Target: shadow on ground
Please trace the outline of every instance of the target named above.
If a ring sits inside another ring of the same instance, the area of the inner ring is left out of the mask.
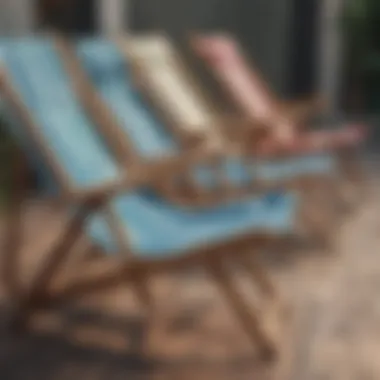
[[[80,310],[72,310],[64,314],[65,319],[58,332],[53,331],[31,331],[25,334],[16,334],[3,329],[0,338],[0,379],[13,380],[66,380],[79,379],[88,380],[136,379],[140,380],[193,378],[208,379],[230,379],[233,375],[241,374],[241,379],[255,379],[254,375],[258,367],[253,355],[238,356],[230,360],[205,359],[200,356],[190,356],[172,360],[155,358],[144,356],[141,345],[144,337],[145,327],[141,320],[132,320],[123,316],[117,317],[108,316],[99,313]],[[91,326],[108,335],[113,334],[124,335],[132,339],[133,343],[124,349],[114,349],[100,348],[94,345],[84,345],[74,339],[70,338],[69,330],[79,330]],[[204,311],[202,306],[193,316],[187,314],[187,320],[178,319],[174,334],[182,329],[196,329],[196,314]],[[219,338],[223,339],[223,330]],[[260,380],[265,379],[260,375]]]

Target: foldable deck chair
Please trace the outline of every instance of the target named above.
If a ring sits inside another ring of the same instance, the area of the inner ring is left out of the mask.
[[[154,175],[158,164],[148,163],[131,170],[119,166],[96,129],[78,103],[52,47],[46,39],[27,39],[13,42],[8,49],[0,77],[0,91],[5,100],[10,121],[9,127],[29,161],[46,177],[54,180],[59,198],[69,209],[71,215],[58,240],[26,289],[14,278],[7,280],[13,290],[12,301],[16,307],[14,316],[19,325],[24,325],[35,309],[59,303],[122,283],[131,283],[143,305],[150,308],[152,304],[148,283],[151,275],[197,266],[207,271],[231,305],[248,336],[259,345],[261,354],[266,358],[273,358],[279,353],[272,327],[266,318],[259,318],[257,313],[253,313],[236,290],[226,263],[235,259],[241,261],[255,246],[258,250],[272,240],[287,235],[294,227],[297,199],[291,194],[284,194],[271,203],[264,198],[255,198],[203,211],[184,210],[164,202],[153,201],[140,190],[148,186],[154,187],[158,177]],[[76,266],[81,275],[68,282],[52,285],[53,276],[58,272],[75,244],[85,234],[108,255],[122,258],[109,267],[103,262],[93,266],[86,262],[84,267]],[[18,261],[21,226],[20,201],[23,191],[22,181],[23,171],[14,170],[21,178],[16,178],[14,196],[14,209],[9,222],[5,253],[7,264],[2,268],[9,268]],[[244,263],[268,302],[269,310],[273,311],[278,304],[277,291],[265,273],[249,257]],[[159,174],[161,181],[184,169],[177,166]]]
[[[353,155],[353,149],[365,139],[366,131],[364,125],[347,125],[337,130],[306,132],[299,130],[306,126],[311,117],[315,116],[322,110],[323,102],[315,98],[310,100],[304,100],[296,102],[286,102],[279,100],[265,83],[253,65],[249,64],[241,48],[231,36],[216,33],[194,36],[189,40],[196,55],[203,60],[207,68],[212,71],[213,75],[222,86],[226,93],[245,116],[251,120],[258,121],[267,127],[275,138],[270,140],[268,144],[269,148],[279,140],[286,140],[286,144],[300,150],[342,148],[344,152],[341,162],[343,170],[348,177],[355,182],[363,182],[363,175]]]

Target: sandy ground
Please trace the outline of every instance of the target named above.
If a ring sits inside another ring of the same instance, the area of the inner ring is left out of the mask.
[[[157,279],[153,284],[161,308],[169,312],[171,319],[170,327],[161,342],[165,360],[152,360],[138,354],[139,344],[144,333],[144,315],[127,287],[121,287],[111,292],[87,298],[71,309],[40,316],[35,322],[36,326],[28,336],[12,336],[5,330],[0,337],[0,379],[8,380],[81,379],[101,380],[132,379],[224,379],[245,380],[273,378],[276,371],[265,371],[255,362],[252,348],[214,287],[202,273],[188,273],[179,277]],[[265,264],[276,280],[285,297],[293,307],[293,322],[288,331],[290,339],[286,343],[288,369],[276,378],[283,380],[363,380],[380,379],[380,301],[378,295],[380,288],[380,261],[378,256],[380,241],[380,181],[372,179],[368,197],[354,214],[346,218],[344,224],[336,227],[337,247],[334,253],[311,248],[288,252],[278,250],[265,259]],[[25,252],[22,268],[22,278],[26,284],[33,272],[49,239],[53,240],[62,220],[60,215],[35,202],[28,206],[25,218],[28,233],[24,238]],[[242,288],[248,289],[242,272],[237,268],[237,276],[242,277]]]

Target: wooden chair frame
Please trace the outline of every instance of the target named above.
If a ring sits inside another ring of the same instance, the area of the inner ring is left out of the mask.
[[[153,301],[148,285],[148,279],[152,275],[186,269],[191,266],[203,268],[217,285],[219,290],[230,304],[240,323],[253,343],[259,345],[262,358],[273,359],[277,357],[278,332],[274,333],[272,325],[268,326],[266,318],[260,318],[256,312],[252,312],[247,303],[237,290],[230,273],[228,262],[238,258],[246,263],[246,269],[250,274],[253,282],[267,300],[271,324],[275,316],[282,317],[279,299],[276,288],[260,265],[253,261],[252,252],[247,253],[254,246],[259,250],[275,238],[270,233],[250,234],[213,245],[208,245],[176,258],[159,260],[143,260],[133,256],[127,241],[123,238],[119,239],[120,256],[126,258],[124,263],[117,260],[109,265],[102,263],[86,264],[86,269],[81,268],[81,277],[74,280],[54,284],[53,279],[59,272],[71,253],[74,246],[83,236],[84,230],[83,226],[87,218],[99,209],[103,209],[109,219],[110,226],[114,225],[113,232],[117,235],[116,227],[121,223],[107,205],[108,198],[120,192],[132,191],[143,185],[150,185],[151,181],[144,179],[131,177],[130,181],[109,185],[100,189],[81,192],[75,191],[66,179],[60,183],[65,191],[59,199],[69,206],[73,204],[78,204],[77,211],[68,221],[61,231],[60,236],[50,248],[45,260],[40,265],[27,287],[23,287],[18,276],[18,265],[21,258],[20,242],[23,233],[22,208],[26,188],[25,181],[27,170],[26,160],[19,150],[16,149],[14,163],[14,188],[12,192],[11,206],[9,210],[3,255],[2,276],[7,289],[12,308],[11,315],[12,328],[25,329],[36,311],[72,300],[88,294],[113,287],[123,283],[128,283],[136,290],[136,294],[144,307],[151,309]],[[16,94],[9,90],[9,84],[2,75],[1,82],[2,94]],[[52,159],[48,161],[58,178],[62,178],[56,171],[59,166],[51,155]],[[43,151],[47,151],[40,139],[33,140]],[[23,109],[20,102],[13,100],[12,104],[19,110]]]
[[[47,163],[61,191],[58,198],[62,204],[68,206],[77,205],[77,211],[63,227],[59,238],[53,245],[26,288],[22,287],[18,274],[18,263],[20,259],[20,237],[23,233],[22,218],[22,202],[25,196],[25,185],[26,161],[19,151],[15,152],[14,185],[3,253],[3,276],[12,306],[11,320],[15,328],[23,328],[27,326],[30,319],[38,309],[53,306],[98,291],[114,287],[122,283],[128,283],[132,286],[141,302],[148,310],[152,309],[153,300],[148,285],[148,280],[152,275],[176,271],[194,266],[204,269],[215,282],[235,313],[241,325],[254,343],[258,343],[263,358],[274,359],[278,354],[278,336],[266,322],[274,319],[260,318],[256,312],[250,310],[245,299],[238,292],[231,276],[228,261],[239,261],[250,274],[253,284],[257,286],[267,300],[270,315],[279,316],[279,298],[276,288],[267,274],[253,258],[252,247],[258,250],[279,238],[269,232],[251,233],[212,245],[207,245],[170,259],[154,260],[144,260],[134,256],[124,235],[119,233],[121,229],[121,222],[108,204],[108,199],[121,192],[133,191],[145,186],[155,187],[158,182],[189,169],[198,163],[202,164],[204,159],[198,155],[192,160],[188,156],[164,160],[153,163],[135,163],[128,168],[128,174],[118,179],[90,189],[77,189],[59,163],[51,150],[46,145],[39,129],[35,124],[32,116],[13,87],[4,69],[0,73],[0,92],[16,115],[26,130],[31,144],[37,148]],[[83,237],[84,231],[83,225],[88,217],[99,209],[103,211],[119,246],[121,257],[125,258],[125,262],[115,261],[106,265],[102,263],[86,264],[85,270],[81,272],[81,276],[58,284],[53,281],[70,255],[75,244]],[[260,183],[254,192],[264,193],[276,189],[291,188],[297,184],[294,180],[287,183]]]
[[[81,268],[80,279],[62,282],[54,285],[54,277],[59,274],[77,242],[83,237],[83,225],[87,217],[100,208],[104,207],[106,200],[101,198],[88,198],[83,201],[77,212],[62,230],[59,238],[49,250],[45,260],[40,264],[27,288],[22,288],[18,274],[17,265],[20,260],[20,248],[18,244],[22,235],[22,209],[15,196],[14,204],[17,208],[10,209],[3,261],[3,277],[10,301],[10,327],[16,331],[26,331],[30,320],[37,311],[58,305],[61,307],[66,303],[84,296],[125,284],[132,286],[143,308],[150,311],[155,305],[147,282],[153,275],[174,272],[194,266],[203,268],[217,285],[219,290],[230,304],[242,327],[255,345],[259,345],[262,359],[273,360],[280,354],[277,350],[281,335],[273,335],[272,329],[279,326],[266,326],[266,318],[270,317],[271,324],[277,318],[276,324],[286,321],[279,320],[282,316],[282,306],[275,287],[264,270],[247,255],[247,250],[254,244],[259,248],[264,246],[270,240],[270,236],[246,236],[229,243],[206,247],[196,252],[190,252],[181,259],[154,261],[144,261],[132,258],[130,250],[124,251],[121,247],[120,256],[127,257],[124,263],[119,261],[111,262],[107,265],[103,262],[85,263],[87,269]],[[253,284],[262,292],[268,306],[267,314],[261,320],[256,312],[252,312],[247,303],[237,290],[230,273],[228,263],[231,259],[231,249],[242,251],[233,253],[241,259],[245,257],[246,269],[251,276]],[[16,183],[20,188],[13,194],[22,195],[23,189]],[[156,321],[151,321],[151,329]]]
[[[151,275],[176,271],[194,266],[203,268],[215,282],[223,295],[230,304],[240,323],[251,340],[260,347],[262,358],[273,359],[279,354],[277,341],[281,335],[272,331],[273,326],[268,326],[266,317],[260,318],[255,311],[250,310],[245,299],[238,292],[231,276],[228,262],[239,260],[250,274],[253,284],[257,286],[267,300],[268,312],[272,316],[269,320],[273,323],[273,316],[282,317],[279,307],[280,303],[276,288],[266,273],[254,259],[251,251],[253,246],[258,250],[278,238],[269,232],[249,234],[211,245],[207,245],[174,258],[158,260],[143,260],[133,255],[125,236],[119,234],[121,223],[114,212],[108,205],[108,199],[121,192],[133,191],[144,186],[153,186],[158,180],[162,181],[172,173],[180,172],[189,167],[189,160],[177,160],[175,165],[171,162],[141,165],[128,171],[128,176],[95,188],[79,190],[73,185],[50,149],[46,146],[38,128],[34,123],[32,116],[14,89],[4,69],[0,74],[0,92],[26,129],[31,143],[41,152],[61,190],[58,200],[69,207],[77,204],[77,211],[68,221],[62,229],[59,237],[50,248],[45,260],[41,263],[28,286],[24,287],[21,283],[18,273],[18,265],[21,258],[20,242],[23,233],[22,208],[26,188],[25,181],[27,170],[26,160],[19,150],[15,150],[14,169],[14,186],[9,212],[3,254],[2,276],[7,289],[11,307],[10,320],[14,328],[25,329],[36,311],[72,300],[90,293],[114,287],[122,283],[130,284],[144,307],[151,311],[153,300],[147,283]],[[81,277],[57,283],[53,281],[72,252],[72,248],[84,235],[84,224],[90,215],[100,209],[105,213],[120,250],[120,256],[125,258],[124,262],[117,260],[107,265],[103,263],[86,264],[86,268],[81,269]],[[279,184],[268,184],[264,191],[279,188]]]

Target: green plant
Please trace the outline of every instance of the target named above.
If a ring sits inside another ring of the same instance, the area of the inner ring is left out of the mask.
[[[354,89],[361,88],[362,95],[366,100],[367,108],[375,108],[378,112],[380,105],[380,6],[380,0],[346,0],[342,19],[343,23],[344,48],[346,67],[346,73],[351,84]]]
[[[343,12],[343,23],[344,37],[346,45],[351,53],[351,58],[356,58],[360,59],[362,55],[375,50],[380,52],[380,0],[347,0]]]

